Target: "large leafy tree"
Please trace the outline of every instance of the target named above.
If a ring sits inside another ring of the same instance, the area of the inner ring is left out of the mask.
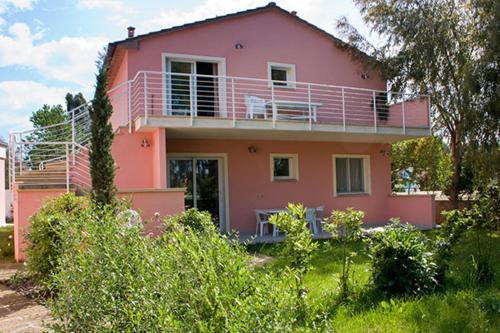
[[[111,147],[113,139],[113,132],[112,127],[109,121],[113,110],[110,100],[107,94],[108,78],[108,67],[103,55],[98,62],[98,72],[96,76],[96,84],[94,98],[92,102],[92,107],[90,111],[91,125],[91,142],[89,155],[91,179],[92,183],[92,197],[95,203],[99,205],[104,205],[113,203],[116,190],[114,184],[115,171],[114,162],[111,152]]]
[[[66,98],[66,109],[61,105],[44,105],[32,114],[30,118],[34,131],[26,137],[26,141],[31,142],[43,143],[54,142],[54,144],[40,144],[26,145],[25,150],[26,156],[25,161],[33,168],[37,168],[41,162],[50,160],[65,156],[65,144],[57,144],[57,142],[70,142],[72,139],[71,116],[77,117],[83,110],[74,114],[69,111],[87,102],[81,92],[74,95],[67,93]]]
[[[339,21],[338,28],[349,38],[350,43],[371,53],[383,64],[385,73],[389,79],[392,90],[425,94],[429,94],[431,98],[434,126],[436,133],[443,136],[449,145],[452,159],[453,171],[450,189],[450,198],[454,205],[458,207],[458,200],[461,187],[460,175],[462,174],[464,156],[468,141],[468,131],[473,127],[469,119],[474,119],[482,113],[489,112],[476,102],[485,94],[482,88],[472,90],[470,76],[476,69],[481,72],[476,65],[484,55],[487,47],[481,39],[479,29],[483,19],[475,9],[478,1],[487,3],[495,1],[439,0],[354,0],[359,7],[365,21],[375,33],[381,36],[382,46],[374,47],[343,19]],[[479,121],[474,121],[475,126],[485,126]]]
[[[472,175],[471,183],[477,188],[483,189],[490,179],[500,177],[500,147],[499,143],[500,131],[500,1],[484,0],[474,0],[471,7],[475,14],[480,19],[476,28],[476,39],[480,44],[482,52],[473,66],[469,78],[470,89],[475,93],[475,110],[479,111],[467,113],[467,148],[464,155],[465,171],[474,171],[468,173]]]

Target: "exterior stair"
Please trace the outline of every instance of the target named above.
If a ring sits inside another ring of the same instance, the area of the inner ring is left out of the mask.
[[[16,183],[18,183],[20,189],[53,189],[66,188],[67,179],[66,170],[66,161],[59,161],[57,162],[51,162],[46,164],[43,170],[26,170],[19,174],[16,175]]]

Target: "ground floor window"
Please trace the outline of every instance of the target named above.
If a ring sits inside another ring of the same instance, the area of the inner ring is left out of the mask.
[[[369,156],[351,155],[334,155],[334,195],[357,194],[365,194],[369,193]]]
[[[270,154],[271,181],[288,180],[298,180],[298,154]]]

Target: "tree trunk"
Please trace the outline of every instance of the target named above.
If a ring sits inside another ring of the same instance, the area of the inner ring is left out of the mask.
[[[460,144],[455,133],[451,133],[450,143],[451,153],[452,157],[453,171],[451,186],[450,191],[450,200],[453,208],[458,210],[459,206],[460,177],[462,160],[460,148]]]

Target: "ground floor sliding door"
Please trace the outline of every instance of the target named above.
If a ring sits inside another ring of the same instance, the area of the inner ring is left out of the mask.
[[[227,230],[225,215],[225,188],[224,159],[221,157],[199,156],[180,156],[168,157],[168,187],[186,187],[185,203],[186,209],[194,207],[202,211],[208,211],[221,232],[226,232]]]

